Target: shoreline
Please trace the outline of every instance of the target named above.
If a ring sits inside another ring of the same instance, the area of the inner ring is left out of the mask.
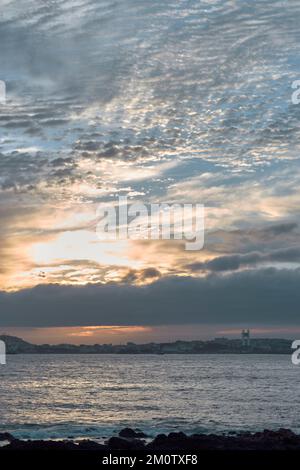
[[[181,354],[185,355],[220,354],[273,354],[277,355],[286,354],[291,354],[291,350],[292,340],[285,338],[253,338],[244,345],[243,338],[239,339],[231,339],[223,337],[206,340],[178,340],[166,342],[135,343],[131,342],[123,344],[34,344],[24,340],[21,338],[8,335],[0,334],[0,340],[4,342],[7,354],[90,354],[105,355],[109,354],[132,355],[156,355]]]
[[[230,352],[226,351],[210,352],[169,352],[165,353],[145,352],[82,352],[69,352],[65,351],[61,352],[20,352],[16,353],[10,352],[6,353],[7,356],[22,356],[24,355],[29,356],[33,355],[37,356],[56,355],[78,355],[78,356],[82,355],[87,356],[91,355],[100,356],[144,356],[174,356],[178,355],[187,356],[216,355],[235,355],[233,356],[242,355],[242,356],[249,355],[264,355],[273,356],[286,355],[291,356],[291,350],[283,352],[266,352],[248,351]]]
[[[196,451],[200,452],[213,451],[281,451],[291,450],[300,451],[300,436],[289,429],[281,428],[276,431],[270,430],[266,430],[254,433],[248,432],[224,434],[196,434],[188,435],[182,432],[172,432],[168,434],[159,434],[155,437],[150,439],[143,431],[126,428],[119,432],[118,436],[109,437],[103,445],[91,439],[84,439],[77,442],[73,440],[23,440],[15,438],[12,434],[6,432],[0,433],[0,452],[21,451],[95,451],[104,453],[114,451],[123,451],[127,452],[134,451],[158,452],[173,451]]]

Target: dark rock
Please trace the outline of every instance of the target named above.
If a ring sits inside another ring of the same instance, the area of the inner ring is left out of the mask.
[[[136,439],[130,439],[130,440],[118,437],[112,437],[108,440],[107,444],[109,448],[109,449],[118,450],[127,450],[140,449],[144,448],[145,444],[144,441],[143,441]]]
[[[40,450],[77,450],[79,446],[70,441],[44,441],[40,440],[34,441],[23,441],[15,439],[9,445],[5,446],[5,450],[29,450],[33,451]]]
[[[124,428],[119,432],[119,436],[125,438],[131,439],[136,438],[144,438],[148,436],[142,432],[138,430],[136,431],[130,428]]]
[[[163,434],[158,435],[148,446],[149,449],[158,450],[156,449],[165,450],[174,450],[179,449],[184,450],[195,449],[199,448],[199,440],[201,440],[201,437],[196,435],[194,436],[188,436],[182,432],[172,432],[167,436]]]
[[[168,438],[174,440],[182,439],[184,440],[188,439],[187,435],[185,433],[181,432],[175,433],[177,432],[171,432],[170,434],[169,432]]]
[[[265,430],[262,432],[252,434],[249,432],[237,434],[233,436],[225,435],[213,435],[195,434],[191,436],[187,436],[183,433],[171,433],[167,436],[163,434],[157,436],[147,447],[147,449],[158,450],[176,450],[174,449],[189,450],[193,449],[202,450],[228,450],[232,451],[239,450],[300,450],[300,437],[289,430],[283,429],[276,431]]]
[[[11,441],[15,440],[14,436],[7,432],[2,432],[4,433],[0,433],[0,441],[4,441],[6,440]]]
[[[282,428],[277,431],[265,430],[262,432],[251,433],[249,432],[232,435],[196,434],[189,436],[181,432],[172,432],[168,435],[162,434],[158,435],[152,442],[146,445],[145,441],[135,438],[132,433],[125,432],[128,437],[111,437],[105,445],[99,444],[90,440],[84,440],[77,444],[71,441],[22,441],[14,438],[8,433],[0,433],[0,441],[9,441],[9,444],[0,448],[0,452],[8,450],[76,450],[98,451],[119,450],[127,451],[144,449],[149,450],[158,451],[212,451],[238,451],[253,450],[257,451],[274,450],[295,450],[300,451],[300,436],[295,434],[291,430]]]
[[[96,450],[96,451],[108,449],[107,448],[106,446],[95,442],[90,440],[83,440],[79,442],[78,447],[81,450]]]
[[[152,448],[150,449],[164,448],[167,446],[168,442],[168,437],[164,434],[158,434],[151,443],[149,443],[147,447]]]

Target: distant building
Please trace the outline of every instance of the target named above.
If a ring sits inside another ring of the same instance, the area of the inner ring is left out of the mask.
[[[249,347],[250,345],[250,330],[248,329],[243,329],[241,333],[242,342],[242,346],[245,347]]]

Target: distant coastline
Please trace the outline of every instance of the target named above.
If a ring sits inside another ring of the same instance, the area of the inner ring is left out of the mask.
[[[245,345],[241,339],[216,338],[211,340],[180,341],[180,340],[168,343],[154,343],[138,344],[130,342],[124,345],[101,344],[87,345],[62,344],[54,345],[47,344],[37,345],[24,341],[23,339],[7,335],[0,335],[0,340],[5,341],[7,354],[156,354],[160,355],[169,354],[291,354],[291,348],[292,340],[276,338],[252,338],[250,344]]]

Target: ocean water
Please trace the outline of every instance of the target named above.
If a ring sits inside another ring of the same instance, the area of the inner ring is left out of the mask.
[[[116,433],[126,426],[138,428],[152,435],[162,432],[183,431],[188,433],[199,432],[220,432],[272,429],[287,427],[300,432],[300,405],[297,395],[300,384],[300,369],[292,364],[290,355],[165,355],[161,356],[147,355],[17,355],[8,357],[7,365],[0,368],[0,430],[8,431],[21,438],[50,438],[54,439],[90,437],[99,440]]]

